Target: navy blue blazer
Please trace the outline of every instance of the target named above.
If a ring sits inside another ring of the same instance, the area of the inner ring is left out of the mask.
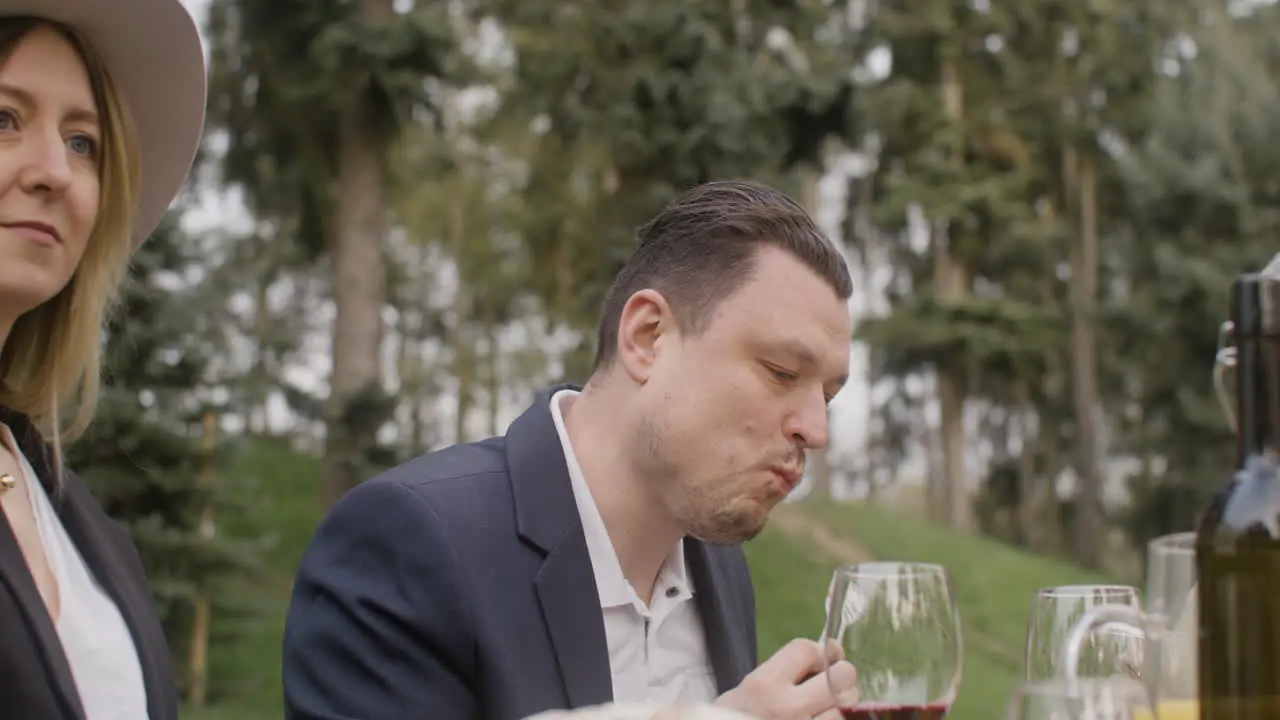
[[[390,470],[348,492],[321,522],[301,562],[286,622],[282,667],[286,717],[297,719],[518,720],[545,710],[583,707],[612,701],[612,682],[603,621],[591,563],[549,403],[558,386],[543,391],[503,436],[431,452]],[[739,546],[710,546],[691,538],[685,541],[687,561],[720,693],[735,687],[757,664],[754,596],[747,564]]]

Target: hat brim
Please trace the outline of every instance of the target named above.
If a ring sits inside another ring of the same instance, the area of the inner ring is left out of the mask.
[[[203,48],[195,21],[180,0],[0,0],[0,17],[31,16],[59,22],[76,30],[101,58],[118,87],[136,127],[141,172],[139,198],[131,239],[135,249],[150,235],[172,203],[189,173],[201,140],[205,118],[207,83]]]

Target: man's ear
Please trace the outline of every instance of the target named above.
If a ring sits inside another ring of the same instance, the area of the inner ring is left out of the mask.
[[[666,300],[657,290],[645,289],[631,295],[622,309],[619,321],[617,360],[635,382],[642,384],[648,381],[664,337],[676,332],[674,318]]]

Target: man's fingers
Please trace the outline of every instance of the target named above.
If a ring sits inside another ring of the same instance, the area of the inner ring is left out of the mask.
[[[824,712],[816,717],[815,720],[843,720],[843,716],[838,708],[833,708]]]
[[[702,705],[687,705],[683,706],[668,706],[648,720],[752,720],[748,715],[718,707]]]
[[[817,642],[799,638],[790,641],[760,666],[759,670],[764,670],[771,676],[785,680],[790,683],[796,683],[808,676],[821,675],[825,668],[824,656]]]
[[[839,706],[837,700],[833,695],[829,687],[827,678],[825,674],[821,674],[805,681],[795,687],[795,703],[805,717],[814,717]]]
[[[809,717],[813,717],[841,707],[851,707],[856,704],[858,696],[856,671],[852,664],[842,660],[833,664],[828,672],[817,675],[796,686],[798,703]]]
[[[817,671],[807,673],[794,681],[796,685],[800,684],[812,678],[821,674],[829,667],[837,662],[843,660],[844,656],[843,648],[839,644],[828,640],[825,646],[826,653],[825,661]]]
[[[842,707],[852,707],[857,701],[857,674],[852,664],[844,660],[844,652],[840,643],[832,641],[819,642],[803,639],[797,639],[790,642],[757,668],[748,679],[756,678],[750,686],[770,697],[768,701],[761,697],[755,698],[766,706],[774,705],[775,711],[785,717],[826,718],[833,720],[840,717],[838,709]]]
[[[840,643],[834,640],[825,640],[826,659],[828,664],[837,662],[845,659],[844,650]]]
[[[811,679],[797,687],[801,703],[812,717],[834,710],[853,707],[858,702],[857,672],[852,664],[844,660],[833,662],[827,672]]]
[[[842,660],[833,664],[827,674],[828,685],[838,705],[842,707],[851,707],[858,701],[857,672],[854,666],[847,661]]]

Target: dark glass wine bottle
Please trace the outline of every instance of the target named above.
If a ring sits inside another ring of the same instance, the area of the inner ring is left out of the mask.
[[[1229,483],[1216,494],[1198,523],[1196,559],[1198,572],[1199,619],[1198,658],[1201,720],[1280,720],[1280,433],[1280,272],[1270,265],[1265,271],[1238,276],[1232,287],[1231,310],[1235,347],[1235,422],[1237,433],[1237,468]]]

